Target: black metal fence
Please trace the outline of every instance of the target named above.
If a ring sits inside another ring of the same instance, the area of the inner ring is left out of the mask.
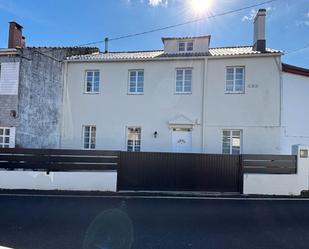
[[[14,148],[10,149],[6,148],[4,149],[0,149],[0,168],[11,170],[17,169],[41,171],[92,171],[113,170],[117,170],[119,165],[120,151],[85,150],[42,149],[26,149]]]
[[[96,171],[117,170],[118,174],[117,185],[118,190],[194,191],[237,192],[242,192],[243,184],[243,173],[274,174],[297,174],[297,157],[293,155],[233,155],[211,154],[177,153],[143,152],[128,152],[96,150],[35,149],[24,149],[16,148],[12,149],[0,148],[0,169],[12,170],[16,169],[42,171]]]
[[[173,153],[134,152],[136,153],[125,152],[121,152],[121,162],[118,171],[118,190],[136,190],[189,191],[204,191],[227,192],[242,192],[243,180],[242,170],[239,155],[223,155],[201,154]]]
[[[297,172],[297,156],[293,155],[243,155],[242,158],[242,162],[244,170],[244,173],[249,173],[270,174],[296,174]]]

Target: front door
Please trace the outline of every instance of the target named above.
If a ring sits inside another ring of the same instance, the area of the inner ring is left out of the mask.
[[[173,152],[191,152],[192,150],[192,133],[191,129],[176,129],[174,128],[172,132],[172,140]]]

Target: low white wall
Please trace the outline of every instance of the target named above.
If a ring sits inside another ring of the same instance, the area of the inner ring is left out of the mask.
[[[92,191],[111,191],[115,192],[117,185],[117,171],[97,172],[51,172],[48,174],[45,172],[21,171],[6,171],[2,170],[4,171],[0,171],[0,189],[24,189],[47,190],[69,190]]]
[[[300,150],[308,150],[309,148],[306,146],[298,145],[293,148],[293,154],[297,155],[297,174],[244,174],[244,194],[252,194],[275,195],[300,195],[302,190],[308,190],[309,158],[304,158],[300,157]]]

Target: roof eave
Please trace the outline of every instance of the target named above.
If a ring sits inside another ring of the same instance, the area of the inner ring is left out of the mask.
[[[131,59],[133,58],[125,59],[107,59],[109,60],[103,59],[67,59],[64,61],[69,62],[120,62],[141,61],[149,61],[170,60],[192,60],[211,59],[236,58],[247,57],[263,57],[276,56],[280,56],[283,54],[280,52],[274,52],[272,53],[251,54],[227,55],[210,55],[192,56],[178,57],[180,56],[170,57],[166,57],[146,58],[139,58]]]

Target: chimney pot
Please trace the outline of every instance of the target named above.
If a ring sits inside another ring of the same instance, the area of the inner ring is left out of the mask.
[[[25,43],[22,35],[22,31],[23,27],[14,21],[10,22],[9,23],[9,31],[8,44],[8,48],[23,48],[25,47]]]
[[[266,51],[266,47],[265,28],[266,10],[267,9],[259,9],[254,19],[254,39],[253,50],[257,51],[264,52]]]

